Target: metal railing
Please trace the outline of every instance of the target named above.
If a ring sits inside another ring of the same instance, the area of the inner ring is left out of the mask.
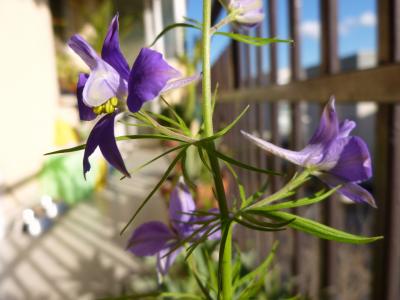
[[[400,298],[400,63],[400,0],[377,0],[378,16],[378,66],[370,69],[340,72],[338,52],[337,0],[320,0],[321,43],[321,57],[320,76],[304,80],[300,60],[300,13],[299,0],[287,0],[290,37],[296,42],[290,48],[290,59],[291,81],[285,85],[278,85],[278,69],[277,44],[270,45],[268,58],[259,47],[256,51],[256,78],[250,74],[250,46],[232,42],[215,63],[212,70],[214,83],[219,82],[219,100],[214,116],[216,123],[221,125],[229,121],[247,104],[252,104],[248,114],[225,139],[224,144],[235,156],[250,163],[280,170],[284,167],[279,159],[269,158],[240,138],[239,128],[263,134],[269,128],[269,140],[277,144],[283,143],[280,133],[278,113],[280,103],[285,99],[290,111],[290,134],[287,141],[291,148],[298,149],[304,146],[304,125],[301,119],[301,104],[313,102],[319,104],[326,102],[330,95],[334,94],[339,104],[372,101],[377,105],[376,122],[374,136],[375,160],[372,190],[378,204],[379,209],[364,215],[371,219],[366,229],[368,234],[383,234],[386,238],[369,247],[363,246],[358,247],[342,245],[333,242],[319,241],[294,232],[278,234],[277,238],[285,241],[281,247],[290,247],[283,261],[290,276],[295,279],[294,285],[297,290],[310,295],[314,299],[357,299],[396,300]],[[335,227],[345,227],[354,215],[353,207],[331,199],[315,212],[299,210],[299,214],[314,214],[325,223]],[[361,280],[368,290],[363,294],[341,296],[348,285],[355,285],[357,281],[342,283],[346,278],[352,281],[348,264],[357,267],[352,254],[363,251],[369,252],[358,264],[369,272],[366,279]],[[268,28],[267,36],[277,36],[277,0],[269,0],[266,9]],[[240,175],[250,191],[263,181],[260,176],[242,171]],[[265,235],[259,234],[256,242],[261,251],[266,249],[269,242]],[[312,255],[307,256],[301,248],[306,242],[314,245]],[[281,178],[271,177],[271,190],[276,189],[281,183]],[[269,61],[268,83],[262,69],[264,59]],[[214,19],[219,15],[217,0],[214,9]],[[362,208],[357,208],[355,215],[363,217]],[[264,32],[266,28],[259,28],[258,33]]]

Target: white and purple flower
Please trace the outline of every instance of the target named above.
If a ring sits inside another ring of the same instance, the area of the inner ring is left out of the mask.
[[[128,244],[128,250],[138,256],[157,256],[157,269],[160,274],[165,275],[177,257],[184,249],[182,246],[178,246],[182,241],[191,237],[195,239],[200,237],[210,230],[208,239],[220,239],[220,231],[214,229],[210,224],[214,222],[211,216],[205,216],[199,217],[194,214],[196,207],[191,194],[186,186],[180,182],[174,189],[171,194],[169,208],[170,227],[159,221],[153,221],[147,222],[141,225],[133,232]],[[207,225],[207,220],[210,221]]]
[[[355,121],[345,120],[339,123],[336,113],[335,106],[335,100],[332,96],[324,109],[319,126],[305,148],[299,151],[293,151],[282,148],[242,131],[242,134],[251,141],[263,149],[277,156],[285,159],[297,165],[310,169],[315,176],[332,188],[340,185],[339,192],[353,201],[367,203],[376,208],[375,200],[372,195],[358,184],[371,178],[372,174],[371,158],[366,143],[359,137],[349,135],[356,125]]]
[[[263,5],[263,0],[227,0],[226,3],[229,12],[234,12],[234,20],[238,26],[247,29],[249,29],[258,25],[262,22],[264,18]]]
[[[99,115],[104,115],[97,123],[90,134],[86,145],[83,162],[84,175],[90,170],[89,156],[99,147],[103,155],[108,162],[126,176],[130,177],[116,144],[114,133],[114,122],[116,115],[124,110],[126,105],[131,112],[138,112],[144,103],[153,100],[163,92],[189,84],[200,76],[182,78],[181,73],[170,65],[163,59],[162,54],[148,48],[142,48],[131,69],[130,68],[120,49],[118,29],[118,14],[112,20],[103,44],[101,56],[97,54],[91,46],[79,35],[72,36],[68,44],[84,61],[90,69],[90,74],[79,74],[77,86],[77,95],[80,120],[89,121],[93,120]]]

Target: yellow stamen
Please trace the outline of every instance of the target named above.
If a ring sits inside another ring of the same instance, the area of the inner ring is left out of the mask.
[[[107,101],[105,105],[105,112],[108,113],[113,113],[115,111],[115,107],[111,104],[111,101]]]
[[[113,98],[109,99],[109,103],[110,102],[112,106],[116,107],[118,104],[118,98],[116,97],[111,97]]]
[[[113,113],[118,105],[118,98],[116,97],[112,97],[106,102],[99,106],[95,107],[93,107],[93,112],[97,115],[99,115],[105,113]]]
[[[101,106],[93,107],[93,111],[96,115],[100,115],[103,111],[103,105],[99,105]]]

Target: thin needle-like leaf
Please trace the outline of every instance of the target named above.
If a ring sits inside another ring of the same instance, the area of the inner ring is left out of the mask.
[[[149,46],[150,49],[165,33],[175,28],[182,27],[187,28],[191,28],[201,30],[201,28],[196,25],[184,23],[175,23],[167,26],[159,33],[155,39]]]
[[[158,189],[167,178],[172,170],[182,157],[186,149],[183,149],[175,158],[167,169],[164,174],[160,180],[137,209],[136,210],[133,215],[121,231],[119,235],[122,235],[133,221],[146,204],[151,198]]]

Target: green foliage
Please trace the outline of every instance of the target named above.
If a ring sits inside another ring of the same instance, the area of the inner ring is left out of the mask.
[[[292,40],[288,40],[275,38],[267,38],[255,37],[237,33],[227,32],[221,32],[220,31],[213,33],[216,35],[224,36],[232,39],[236,41],[256,46],[264,46],[273,43],[290,43],[294,42]]]

